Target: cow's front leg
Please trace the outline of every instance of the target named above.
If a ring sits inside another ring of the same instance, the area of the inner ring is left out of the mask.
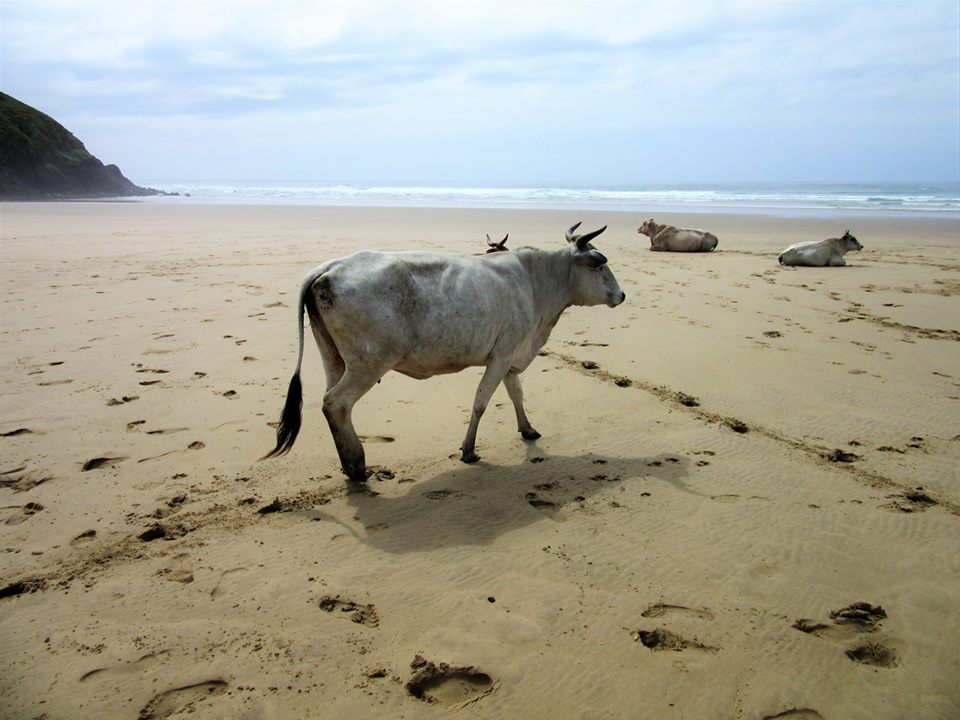
[[[461,461],[465,463],[476,463],[481,457],[475,453],[476,436],[479,422],[494,391],[506,374],[509,367],[509,359],[505,360],[494,360],[485,370],[477,389],[468,429],[463,443],[461,447]]]
[[[506,375],[503,380],[509,396],[514,406],[519,431],[524,439],[533,440],[540,438],[541,434],[532,427],[526,415],[523,405],[523,393],[518,371],[510,370]]]

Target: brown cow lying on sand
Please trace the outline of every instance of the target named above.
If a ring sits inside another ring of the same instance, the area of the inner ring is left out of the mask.
[[[710,233],[701,230],[683,229],[664,224],[657,224],[652,218],[645,221],[638,229],[638,233],[644,234],[650,237],[652,251],[686,252],[708,252],[714,249],[718,243],[717,237]]]
[[[862,244],[847,230],[841,238],[831,238],[819,241],[808,241],[792,244],[781,253],[778,258],[780,265],[821,267],[830,266],[845,266],[843,255],[847,252],[853,250],[859,251],[863,249]]]

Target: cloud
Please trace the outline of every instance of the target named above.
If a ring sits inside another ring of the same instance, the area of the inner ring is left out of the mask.
[[[246,129],[240,145],[281,144],[273,133],[316,146],[337,138],[375,167],[367,148],[408,158],[388,142],[469,161],[457,143],[484,148],[510,146],[531,164],[537,155],[524,142],[564,147],[564,140],[584,142],[596,151],[603,136],[622,139],[654,132],[672,138],[738,137],[742,153],[745,138],[795,131],[824,141],[868,128],[899,137],[910,133],[948,140],[940,152],[956,152],[948,130],[958,124],[957,7],[953,2],[556,2],[474,0],[470,2],[190,2],[6,1],[0,4],[5,90],[57,117],[80,135],[110,125],[118,135],[164,121],[185,143],[209,124]],[[916,140],[918,153],[934,154],[931,141]],[[229,133],[208,140],[226,144]]]

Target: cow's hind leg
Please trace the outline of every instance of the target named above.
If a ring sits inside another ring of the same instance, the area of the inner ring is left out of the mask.
[[[540,438],[541,434],[532,427],[526,415],[523,405],[523,392],[518,373],[511,369],[505,376],[503,381],[509,396],[514,406],[516,414],[518,429],[524,439],[533,440]]]
[[[475,447],[477,431],[480,420],[494,391],[506,374],[509,367],[509,359],[495,360],[488,365],[482,377],[477,389],[468,429],[461,450],[461,461],[467,463],[473,463],[479,460],[480,456],[476,454]]]
[[[339,381],[324,394],[323,411],[331,431],[341,462],[342,470],[351,481],[362,482],[366,480],[366,471],[364,450],[352,423],[352,410],[356,402],[374,386],[382,373],[371,372],[369,368],[356,369],[352,367],[348,367]]]
[[[317,308],[317,300],[312,294],[308,294],[306,306],[310,320],[310,327],[321,355],[326,378],[326,390],[332,389],[340,380],[345,372],[345,362],[336,344],[330,334],[322,317]]]

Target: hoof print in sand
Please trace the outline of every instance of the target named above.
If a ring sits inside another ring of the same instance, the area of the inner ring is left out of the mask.
[[[893,501],[881,507],[888,510],[907,513],[922,512],[934,506],[938,505],[937,501],[932,498],[920,488],[900,494],[889,496]]]
[[[840,449],[835,449],[823,455],[823,457],[830,462],[845,463],[853,463],[860,459],[860,456],[853,453],[847,452]]]
[[[674,394],[674,398],[678,403],[687,407],[699,407],[700,403],[698,399],[681,391],[679,391]],[[743,432],[742,430],[737,432]]]
[[[0,599],[18,596],[22,594],[31,593],[46,589],[46,581],[41,578],[33,578],[23,581],[15,582],[0,588]]]
[[[848,658],[857,663],[878,667],[882,667],[887,668],[895,666],[897,660],[896,653],[891,649],[879,644],[871,643],[848,649],[845,653]]]
[[[346,613],[348,618],[353,622],[370,627],[379,627],[379,619],[373,604],[362,605],[349,600],[343,599],[338,596],[323,596],[319,602],[319,608],[327,612],[337,612]]]
[[[749,432],[749,428],[744,422],[734,418],[729,418],[724,421],[724,425],[725,425],[735,432],[741,434]]]
[[[415,671],[405,686],[409,693],[415,697],[426,702],[439,704],[465,706],[478,701],[495,690],[496,685],[490,676],[472,666],[452,666],[446,663],[435,664],[417,655],[411,663],[411,668]]]
[[[169,540],[173,540],[186,535],[189,531],[184,525],[176,525],[166,526],[156,522],[154,525],[138,535],[138,539],[144,542],[148,542],[160,539]]]
[[[556,502],[539,497],[537,493],[532,491],[526,493],[525,498],[530,506],[542,510],[556,510],[560,506]]]
[[[191,685],[172,689],[157,695],[139,712],[138,720],[161,720],[177,715],[195,712],[203,701],[209,697],[222,694],[226,690],[228,683],[220,679],[213,679]]]
[[[695,650],[713,653],[717,652],[720,648],[705,645],[695,640],[688,640],[668,630],[660,628],[651,631],[637,630],[634,634],[634,640],[640,641],[643,645],[653,651],[674,651]]]

